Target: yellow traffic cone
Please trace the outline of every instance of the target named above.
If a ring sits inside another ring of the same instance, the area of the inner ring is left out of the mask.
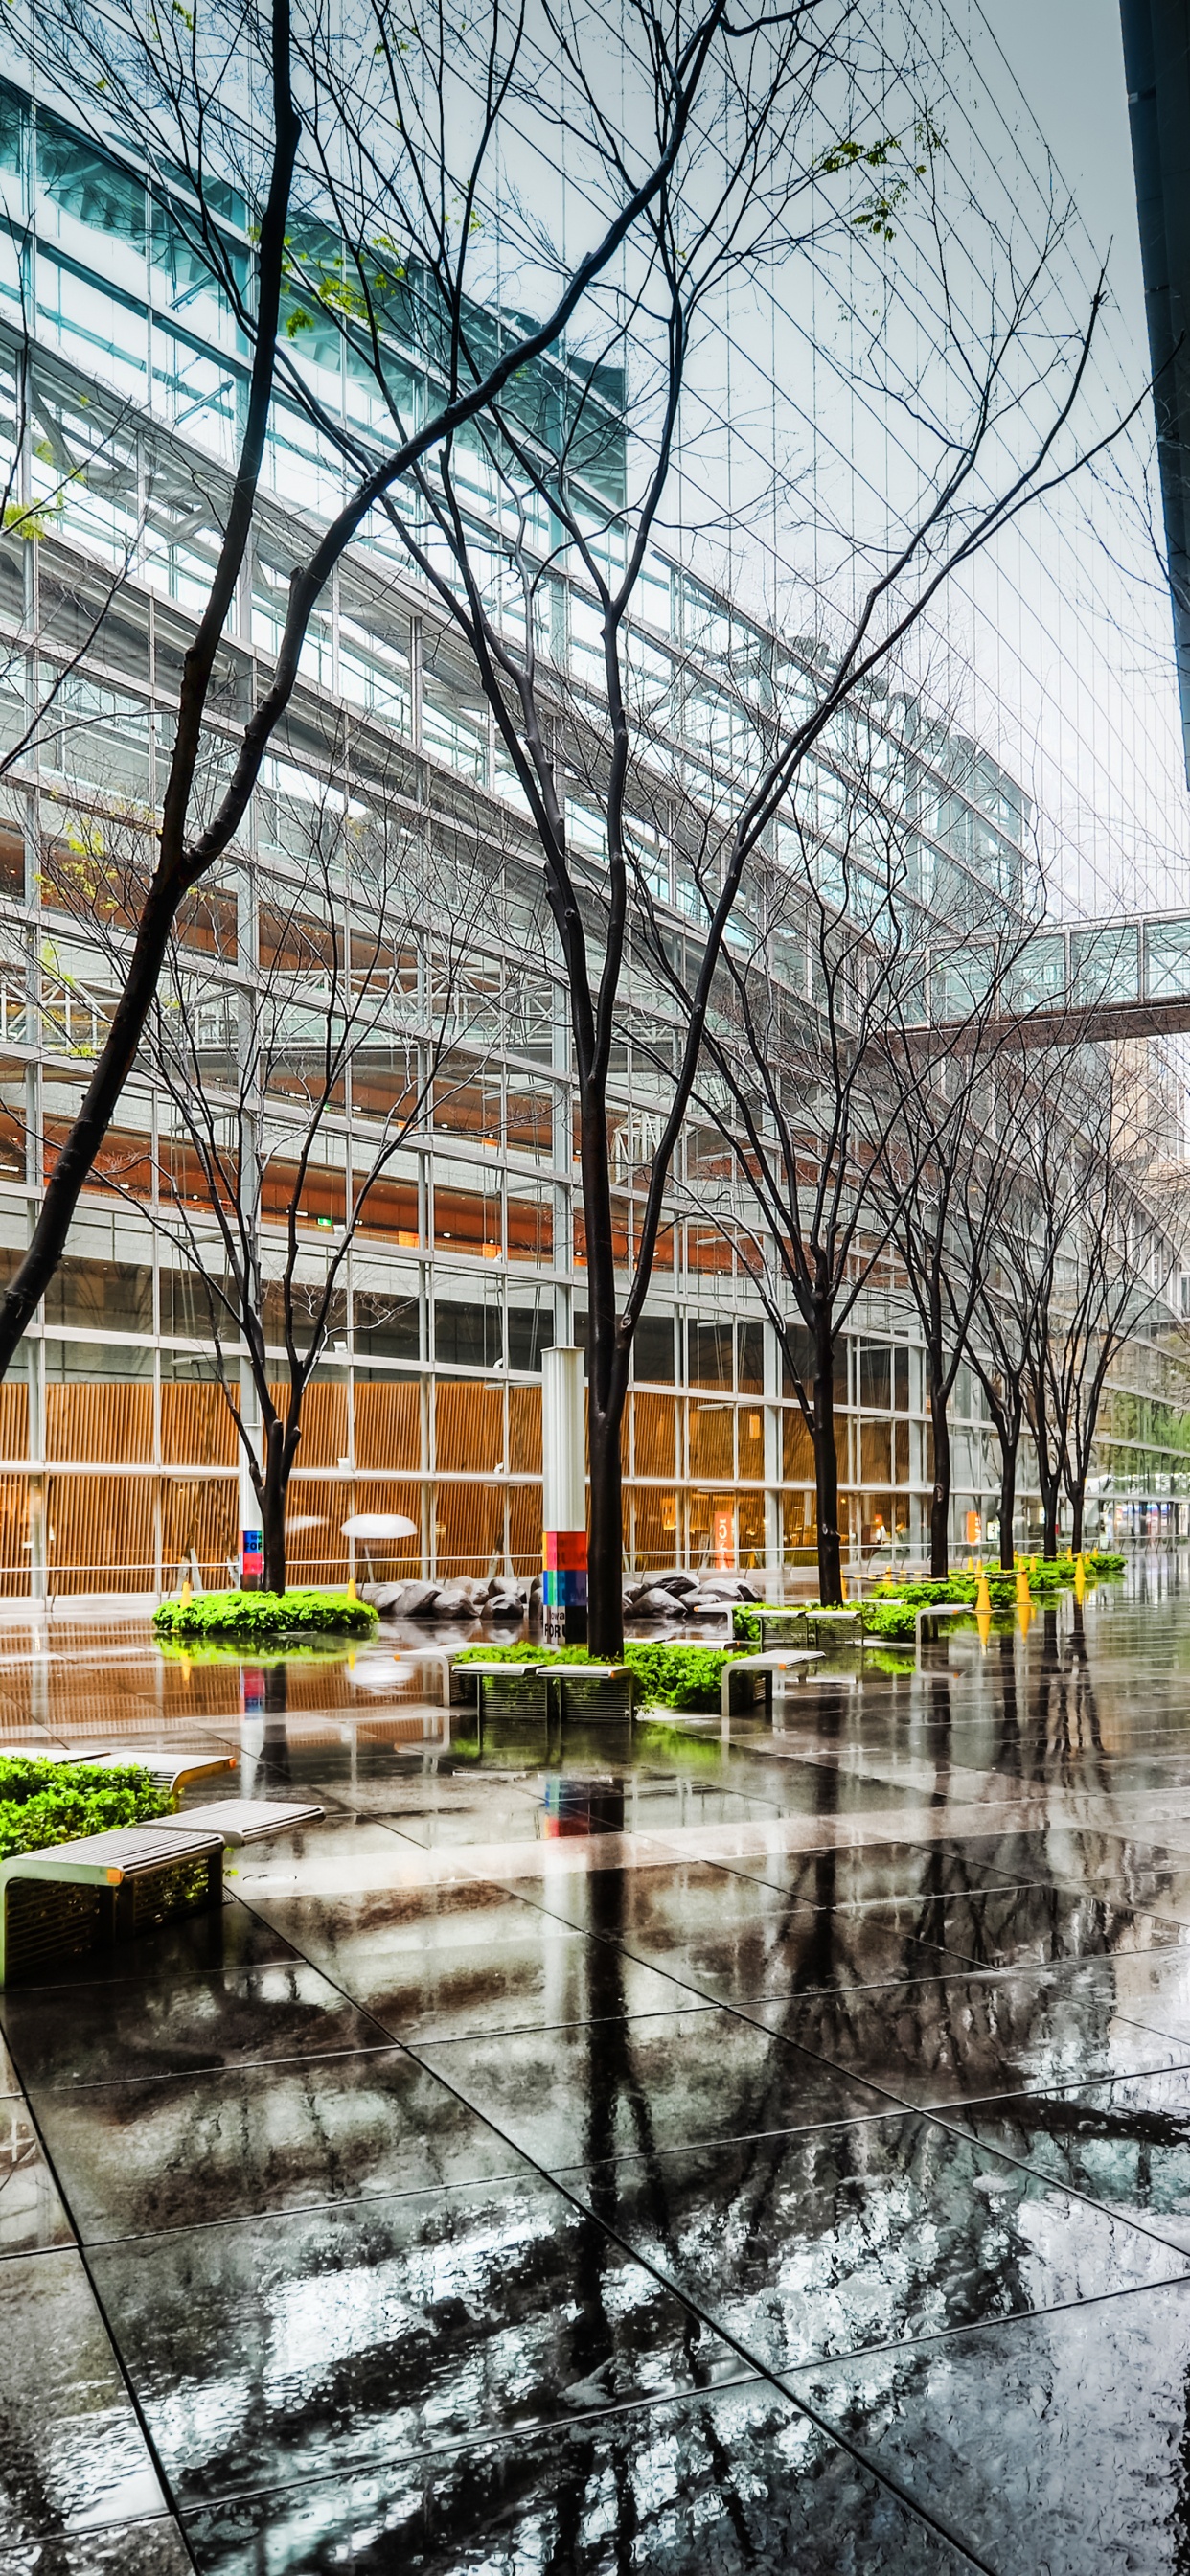
[[[1033,1614],[1031,1598],[1019,1608],[1019,1623],[1022,1635],[1027,1637]]]
[[[179,1606],[184,1609],[190,1606],[193,1598],[193,1592],[190,1578],[188,1574],[184,1579],[179,1598]]]
[[[978,1570],[979,1576],[976,1603],[977,1616],[991,1616],[992,1605],[988,1580],[981,1564]]]
[[[360,1599],[354,1576],[351,1576],[347,1590],[346,1600],[352,1604],[358,1604]]]

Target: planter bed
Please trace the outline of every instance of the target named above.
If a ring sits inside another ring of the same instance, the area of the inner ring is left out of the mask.
[[[374,1606],[343,1593],[335,1594],[296,1588],[281,1594],[238,1590],[200,1595],[187,1602],[162,1602],[152,1616],[154,1631],[159,1639],[181,1644],[215,1642],[283,1647],[289,1642],[299,1645],[318,1635],[347,1638],[371,1637],[379,1618]]]

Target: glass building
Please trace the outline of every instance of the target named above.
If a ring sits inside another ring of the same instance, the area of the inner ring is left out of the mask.
[[[442,1051],[423,1114],[386,1168],[345,1262],[330,1342],[310,1391],[290,1500],[292,1574],[330,1580],[348,1569],[341,1524],[353,1512],[408,1514],[421,1534],[385,1562],[440,1575],[540,1563],[540,1358],[551,1342],[583,1338],[586,1300],[565,1008],[531,847],[485,706],[460,647],[380,523],[342,562],[312,624],[286,735],[267,764],[245,837],[186,916],[180,949],[214,1100],[232,1079],[243,994],[277,967],[276,919],[291,909],[328,811],[382,825],[407,855],[409,895],[388,961],[388,987],[299,1192],[300,1276],[316,1289],[356,1166],[400,1092]],[[245,397],[244,349],[206,273],[136,171],[9,83],[0,88],[0,156],[14,219],[0,251],[0,406],[17,458],[18,526],[0,538],[0,1093],[0,1254],[11,1276],[36,1212],[43,1167],[68,1125],[111,1007],[119,942],[87,901],[87,865],[153,816],[172,736],[181,657],[209,581]],[[237,1551],[237,1447],[218,1379],[203,1281],[160,1219],[167,1181],[206,1240],[183,1111],[146,1064],[130,1086],[42,1314],[0,1393],[0,1587],[10,1592],[157,1591],[189,1567],[223,1581]],[[703,1139],[690,1126],[636,1354],[626,1433],[626,1563],[781,1567],[813,1546],[810,1443],[770,1326],[724,1229],[691,1210]],[[902,697],[873,704],[865,719],[911,836],[914,901],[954,921],[1021,900],[1032,828],[1028,797],[978,742]],[[844,1523],[852,1548],[919,1552],[931,1468],[920,1348],[892,1274],[858,1309],[836,1382]],[[787,686],[810,653],[658,553],[641,584],[633,648],[656,693],[658,773],[731,736],[753,673],[780,657]],[[275,406],[263,503],[220,662],[203,752],[212,793],[280,635],[296,519],[313,526],[339,503],[336,462],[284,394]],[[612,1084],[616,1220],[627,1250],[657,1091],[647,1049],[634,1046],[631,991]],[[966,1367],[954,1396],[956,1539],[991,1506],[996,1447]],[[574,681],[598,685],[591,611],[579,584],[558,575],[549,648]],[[466,942],[423,895],[426,855],[460,848],[483,895]],[[365,431],[376,393],[331,327],[300,352]],[[585,470],[613,500],[623,457],[616,382],[600,383]],[[294,1174],[275,1138],[260,1197],[266,1335],[277,1337],[267,1280]],[[681,939],[693,909],[678,838],[657,834],[653,895]],[[312,952],[286,986],[297,1063],[318,1007],[320,967]],[[824,852],[844,793],[825,753],[814,784]],[[598,823],[577,786],[567,819],[598,862]],[[568,400],[563,359],[540,370],[541,413]],[[327,870],[328,902],[354,901],[345,842]],[[251,247],[229,192],[225,238],[246,263]],[[17,400],[27,332],[33,346],[27,412]],[[409,351],[407,401],[417,414],[416,359]],[[260,1113],[285,1128],[283,1096]]]

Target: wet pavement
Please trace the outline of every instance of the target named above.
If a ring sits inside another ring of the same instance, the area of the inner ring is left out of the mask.
[[[244,1794],[317,1797],[323,1823],[230,1856],[226,1905],[110,1953],[58,1964],[0,2001],[0,2576],[390,2576],[526,2576],[996,2570],[999,2576],[1190,2570],[1190,1561],[1146,1556],[1099,1598],[1036,1618],[1028,1635],[953,1633],[890,1669],[843,1654],[760,1718],[564,1727],[510,1705],[485,1729],[427,1699],[414,1635],[271,1667],[158,1655],[141,1623],[0,1626],[0,1744],[238,1749]]]

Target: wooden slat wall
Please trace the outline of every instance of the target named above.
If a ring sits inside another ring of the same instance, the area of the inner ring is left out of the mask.
[[[28,1507],[28,1482],[25,1476],[0,1477],[0,1593],[24,1595],[29,1592]]]
[[[155,1584],[154,1504],[156,1479],[145,1476],[48,1476],[47,1481],[47,1564],[50,1589],[59,1593],[96,1591],[151,1590]]]
[[[439,1381],[435,1391],[436,1453],[438,1471],[492,1472],[503,1460],[503,1399],[500,1389],[477,1381]]]
[[[161,1389],[162,1460],[167,1464],[203,1466],[238,1463],[238,1438],[225,1397],[219,1385],[211,1382],[164,1382]]]
[[[362,1470],[418,1470],[421,1465],[421,1390],[417,1383],[387,1383],[378,1381],[357,1385],[355,1392],[355,1450],[357,1466]]]
[[[0,1458],[23,1462],[28,1458],[28,1390],[25,1385],[7,1380],[0,1382]]]
[[[540,1387],[512,1386],[509,1391],[509,1468],[512,1473],[528,1473],[540,1475],[542,1467],[542,1400]]]
[[[499,1566],[503,1556],[504,1496],[503,1488],[477,1484],[455,1484],[439,1481],[436,1494],[436,1563],[439,1574],[482,1575]]]
[[[46,1388],[46,1459],[60,1462],[151,1463],[153,1456],[153,1392],[151,1382],[53,1383]]]
[[[346,1382],[316,1381],[307,1388],[302,1407],[302,1429],[296,1460],[303,1467],[334,1467],[349,1450],[348,1419],[348,1394]],[[282,1382],[271,1386],[273,1400],[284,1420],[288,1399],[288,1389]]]
[[[542,1493],[540,1485],[529,1487],[514,1487],[509,1491],[509,1530],[510,1552],[514,1571],[519,1575],[532,1575],[540,1571],[542,1559]]]
[[[189,1550],[194,1550],[204,1585],[218,1586],[225,1582],[238,1545],[237,1522],[238,1487],[234,1478],[165,1479],[162,1494],[162,1570],[165,1587],[169,1589],[180,1571],[189,1571]]]
[[[676,1463],[676,1430],[677,1408],[674,1397],[636,1393],[633,1398],[635,1474],[639,1477],[674,1478]]]

